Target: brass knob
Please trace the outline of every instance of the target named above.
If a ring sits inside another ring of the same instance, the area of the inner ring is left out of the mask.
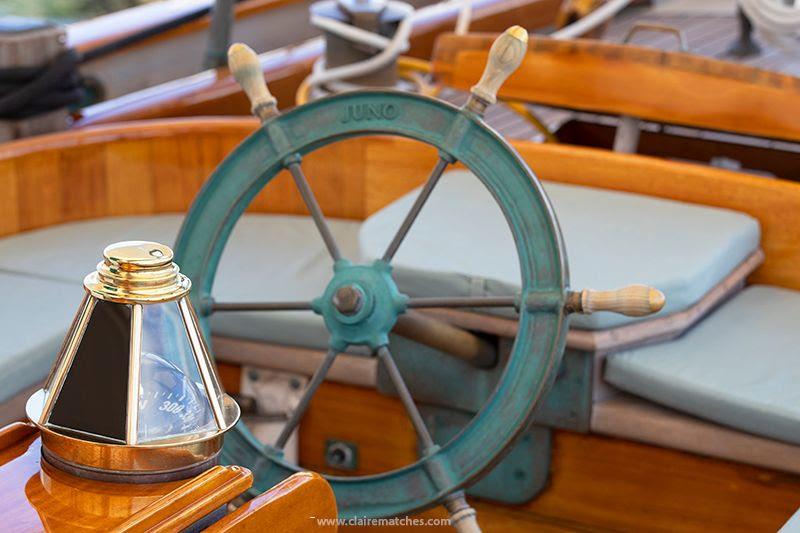
[[[122,270],[133,270],[163,266],[171,262],[173,258],[173,252],[169,247],[159,243],[146,241],[124,241],[107,246],[104,250],[103,255],[107,262],[118,265]]]
[[[180,273],[177,265],[172,262],[174,253],[169,247],[159,243],[147,241],[124,241],[107,246],[103,252],[104,260],[97,265],[96,271],[89,274],[84,280],[84,286],[93,295],[99,299],[121,303],[156,303],[175,300],[187,294],[192,284],[188,278]]]

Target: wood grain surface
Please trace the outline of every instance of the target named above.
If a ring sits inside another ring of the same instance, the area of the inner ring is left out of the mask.
[[[255,118],[181,119],[112,125],[13,142],[0,147],[0,237],[64,222],[107,216],[186,211],[202,183],[227,153],[258,126]],[[511,141],[539,179],[635,193],[698,204],[727,208],[749,214],[760,221],[765,261],[749,281],[800,289],[800,191],[800,184],[696,165],[579,147]],[[423,183],[436,161],[436,150],[405,139],[369,137],[336,143],[306,156],[303,166],[326,216],[361,220]],[[250,207],[251,212],[306,214],[305,206],[288,173],[283,172],[258,195]]]
[[[484,531],[625,531],[774,532],[800,507],[800,476],[690,454],[613,438],[557,431],[555,436],[550,480],[544,492],[531,502],[516,507],[472,499]],[[416,456],[416,443],[413,430],[399,401],[367,389],[325,382],[320,388],[300,428],[300,460],[304,467],[344,475],[376,473],[413,462]],[[333,471],[325,466],[323,447],[326,439],[338,439],[359,444],[359,468],[354,472]],[[442,507],[418,515],[424,517],[447,517]]]
[[[519,69],[502,87],[499,97],[560,107],[618,115],[626,115],[661,122],[797,141],[800,137],[800,80],[788,75],[687,53],[666,51],[646,47],[589,40],[560,41],[541,36],[532,36],[528,44],[528,54]],[[438,39],[433,58],[434,72],[441,83],[467,91],[480,74],[493,39],[493,34],[474,34],[459,36],[447,34]]]

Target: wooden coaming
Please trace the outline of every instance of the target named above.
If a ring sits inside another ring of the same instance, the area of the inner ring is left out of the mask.
[[[209,533],[235,532],[240,533],[260,533],[266,531],[279,531],[283,533],[301,533],[309,531],[335,532],[338,527],[330,522],[338,517],[336,503],[332,489],[324,478],[314,472],[300,472],[291,476],[267,491],[247,502],[205,530]]]
[[[0,236],[72,221],[107,216],[186,211],[203,181],[227,153],[258,126],[254,119],[240,118],[142,122],[100,127],[8,143],[0,149]],[[799,289],[800,285],[800,206],[800,184],[779,180],[771,180],[720,169],[579,147],[515,141],[511,142],[540,179],[634,193],[737,210],[754,216],[761,224],[765,261],[749,281]],[[335,217],[361,220],[422,183],[435,162],[436,152],[431,148],[405,139],[361,138],[337,143],[307,156],[303,164],[325,214]],[[305,214],[305,206],[286,172],[265,188],[249,208],[253,212]]]
[[[795,141],[800,139],[800,79],[788,75],[686,53],[590,40],[556,40],[540,36],[531,36],[526,57],[519,69],[504,85],[500,97],[560,107],[616,115],[627,115],[654,121]],[[441,83],[467,90],[481,74],[494,34],[474,34],[459,36],[448,34],[440,37],[435,48],[433,59],[434,74]]]

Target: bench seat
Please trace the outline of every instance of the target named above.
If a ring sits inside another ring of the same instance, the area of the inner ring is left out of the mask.
[[[668,313],[686,310],[759,248],[759,226],[753,218],[734,212],[581,187],[549,184],[545,185],[558,214],[564,234],[575,286],[606,288],[637,282],[653,284],[667,292]],[[413,295],[514,294],[519,273],[510,233],[502,216],[482,184],[466,171],[451,171],[444,176],[395,259],[400,289]],[[310,299],[319,296],[329,279],[332,263],[311,220],[307,217],[247,214],[237,225],[225,250],[212,294],[219,301],[269,301]],[[182,215],[156,215],[107,218],[61,225],[0,240],[0,272],[9,277],[19,277],[72,290],[74,297],[57,298],[64,308],[61,316],[47,324],[39,337],[56,339],[54,346],[41,346],[39,380],[46,371],[80,299],[80,284],[86,273],[94,269],[105,244],[126,239],[147,239],[173,243],[179,230]],[[211,322],[212,332],[219,337],[322,350],[327,347],[327,333],[320,318],[309,312],[235,312],[214,314]],[[328,221],[345,257],[357,260],[380,256],[415,196],[413,192],[376,213],[364,223],[340,220]],[[598,331],[629,323],[632,319],[604,313],[576,318],[575,326]],[[1,355],[25,353],[13,339]],[[19,380],[17,391],[31,385]]]
[[[71,223],[21,234],[0,240],[0,291],[4,296],[4,305],[0,307],[0,403],[42,382],[49,369],[83,295],[82,282],[84,276],[95,268],[106,245],[120,240],[143,239],[172,243],[177,235],[183,216],[171,215],[116,217]],[[329,280],[332,263],[313,223],[306,217],[291,216],[245,215],[234,230],[220,265],[213,294],[219,301],[266,301],[310,299],[319,295]],[[215,334],[238,338],[323,349],[327,346],[328,336],[321,319],[311,312],[235,312],[216,314],[212,319],[212,329]],[[331,228],[345,254],[357,254],[357,222],[330,220]]]
[[[624,351],[606,357],[605,379],[617,388],[699,417],[746,431],[800,445],[800,330],[797,326],[797,318],[800,314],[800,292],[774,287],[755,285],[745,289],[680,338],[670,342]]]
[[[0,392],[0,403],[5,403],[20,393],[40,384],[45,378],[83,296],[83,291],[80,285],[16,274],[0,272],[0,292],[4,301],[0,307]]]
[[[760,236],[759,223],[748,215],[728,210],[688,204],[633,194],[545,182],[544,187],[551,200],[563,234],[569,265],[571,286],[575,288],[611,289],[634,283],[644,283],[658,288],[666,294],[666,305],[660,316],[687,310],[759,248]],[[519,292],[520,271],[513,239],[504,216],[484,185],[471,172],[455,170],[443,175],[395,257],[395,273],[401,290],[413,296],[450,296],[513,295]],[[361,255],[366,258],[379,258],[417,196],[418,189],[390,204],[366,220],[359,234]],[[589,316],[572,316],[571,325],[578,329],[602,330],[645,320],[608,313],[597,313]]]

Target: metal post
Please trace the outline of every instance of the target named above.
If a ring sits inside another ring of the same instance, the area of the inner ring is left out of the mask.
[[[230,44],[232,31],[234,20],[234,5],[237,0],[216,0],[212,13],[212,18],[209,30],[209,36],[203,65],[205,69],[216,68],[227,65],[227,51]]]
[[[640,124],[639,119],[629,116],[620,116],[613,144],[613,151],[621,153],[636,153],[638,148],[640,135]]]
[[[760,46],[756,43],[753,37],[754,29],[752,22],[747,16],[743,9],[739,6],[737,11],[737,15],[739,22],[739,32],[737,40],[733,43],[727,52],[728,55],[739,58],[743,58],[760,54],[761,50]]]

